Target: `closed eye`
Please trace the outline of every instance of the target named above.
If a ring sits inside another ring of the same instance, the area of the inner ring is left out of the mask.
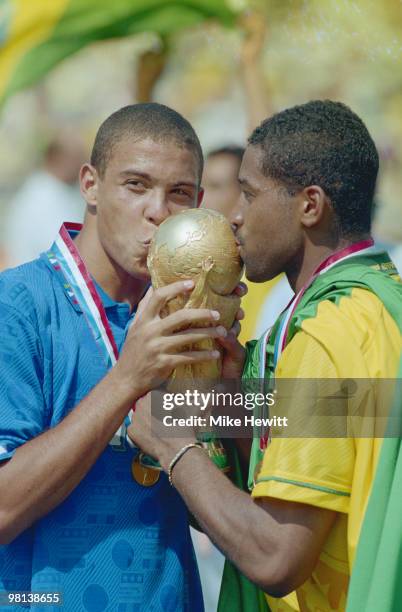
[[[126,184],[135,186],[136,187],[140,187],[144,188],[146,187],[142,180],[136,179],[131,179],[127,181]]]
[[[254,198],[255,197],[254,194],[247,190],[243,188],[242,191],[242,195],[245,199],[246,201],[250,203]]]

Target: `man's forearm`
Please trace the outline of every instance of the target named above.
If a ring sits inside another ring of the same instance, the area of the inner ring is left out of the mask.
[[[12,458],[0,466],[0,491],[7,491],[7,495],[2,494],[0,504],[0,545],[9,542],[36,520],[50,511],[63,501],[79,483],[87,473],[106,446],[124,419],[132,404],[132,394],[121,385],[114,369],[98,384],[86,398],[79,403],[61,423],[18,448]]]
[[[328,534],[337,516],[335,512],[321,507],[269,496],[264,496],[254,499],[233,485],[230,481],[211,461],[204,450],[194,446],[194,432],[190,429],[187,436],[180,439],[159,437],[157,426],[160,422],[151,414],[151,393],[137,400],[136,410],[128,434],[143,451],[158,459],[163,469],[167,472],[176,456],[180,457],[173,468],[173,484],[183,498],[189,510],[199,524],[229,559],[250,579],[273,596],[282,597],[304,583],[314,570]],[[181,451],[186,447],[190,443],[189,449],[180,456]]]
[[[267,567],[267,556],[272,562],[272,584],[275,589],[275,576],[276,556],[279,551],[278,525],[275,520],[256,504],[248,494],[237,489],[219,470],[200,449],[192,449],[183,456],[174,468],[173,483],[183,498],[190,511],[195,517],[200,525],[225,555],[247,576],[256,583],[266,582],[269,571]]]

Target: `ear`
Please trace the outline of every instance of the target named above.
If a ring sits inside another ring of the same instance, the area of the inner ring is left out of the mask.
[[[301,191],[299,195],[302,209],[301,212],[301,224],[306,228],[311,228],[319,224],[325,215],[328,203],[328,199],[322,188],[316,185],[312,185],[307,187]]]
[[[204,195],[204,188],[202,187],[200,187],[198,192],[197,199],[197,203],[196,207],[199,208],[202,202]]]
[[[97,203],[97,194],[99,178],[98,174],[95,168],[91,164],[87,163],[81,167],[79,175],[80,188],[82,196],[83,196],[88,206],[96,207]]]

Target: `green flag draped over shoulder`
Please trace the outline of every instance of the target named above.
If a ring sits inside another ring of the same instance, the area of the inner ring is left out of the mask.
[[[0,105],[13,93],[35,83],[60,61],[94,41],[127,36],[142,32],[149,31],[164,35],[172,33],[183,28],[192,26],[206,19],[214,19],[225,25],[233,25],[236,15],[224,1],[205,0],[0,0]]]
[[[373,486],[361,532],[349,589],[347,612],[398,612],[402,611],[402,449],[401,438],[389,438],[384,440]],[[400,420],[402,411],[402,398],[399,392],[394,409],[394,413]],[[398,376],[402,380],[402,359]]]

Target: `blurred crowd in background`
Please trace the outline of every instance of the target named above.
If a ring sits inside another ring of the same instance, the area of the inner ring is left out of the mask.
[[[0,269],[33,259],[50,245],[62,222],[82,220],[85,207],[76,182],[80,165],[87,159],[97,127],[113,110],[135,102],[156,101],[169,105],[189,119],[199,135],[206,157],[203,185],[205,189],[204,206],[229,214],[239,195],[237,175],[248,134],[267,116],[286,107],[318,98],[328,98],[345,102],[365,121],[380,151],[381,167],[374,223],[374,236],[380,245],[389,248],[400,271],[402,267],[402,5],[399,0],[239,0],[215,2],[203,0],[201,17],[195,23],[160,33],[157,18],[153,29],[151,17],[145,30],[121,37],[112,30],[109,39],[106,28],[98,41],[95,36],[52,68],[12,95],[3,95],[0,120]],[[285,278],[252,287],[244,303],[247,316],[243,325],[242,339],[246,340],[263,332],[289,298],[290,290]],[[207,610],[215,610],[223,560],[205,537],[197,534],[196,541],[204,588]],[[0,87],[13,33],[13,13],[24,0],[0,0]],[[188,10],[188,2],[166,2],[179,12]],[[42,0],[32,0],[28,6],[31,14],[36,5],[40,21]],[[232,18],[225,20],[214,6],[224,5]],[[114,5],[127,4],[127,0],[114,0]]]

